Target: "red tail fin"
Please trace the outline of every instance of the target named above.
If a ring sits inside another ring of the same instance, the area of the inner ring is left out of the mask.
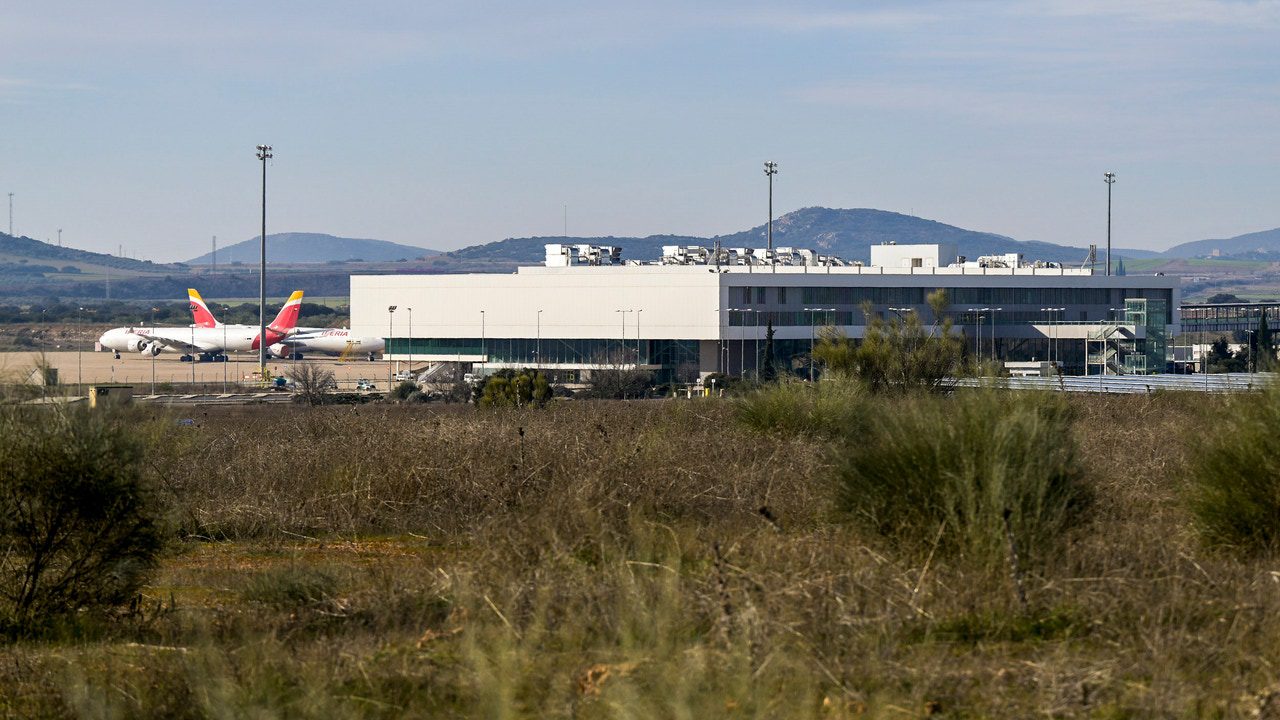
[[[219,327],[220,323],[216,319],[208,308],[198,292],[190,287],[188,291],[190,307],[193,313],[194,323],[197,327]]]
[[[285,333],[297,326],[303,294],[300,290],[292,293],[290,297],[274,320],[268,326],[269,330]]]

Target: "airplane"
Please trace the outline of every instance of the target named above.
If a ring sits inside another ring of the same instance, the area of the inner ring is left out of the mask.
[[[306,353],[318,353],[330,355],[361,354],[372,360],[375,354],[384,350],[383,338],[352,336],[348,328],[298,327],[281,342],[272,343],[267,349],[272,356],[284,359],[302,359]],[[222,327],[196,289],[189,289],[189,299],[195,323],[198,327],[217,328]]]
[[[108,331],[99,338],[100,346],[114,351],[118,357],[121,352],[136,352],[154,356],[166,350],[183,352],[182,361],[194,361],[198,353],[199,361],[226,361],[226,353],[255,350],[259,348],[259,327],[255,325],[218,325],[214,328],[197,324],[185,327],[120,327]],[[266,338],[268,346],[279,343],[295,330],[303,295],[303,291],[295,291],[272,322],[267,327]],[[204,313],[209,312],[200,301]],[[193,311],[199,313],[193,301]]]

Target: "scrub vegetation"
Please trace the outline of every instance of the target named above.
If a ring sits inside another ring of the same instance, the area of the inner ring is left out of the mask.
[[[1280,703],[1280,588],[1275,579],[1277,517],[1264,488],[1277,475],[1266,438],[1280,406],[1273,396],[1036,396],[984,391],[875,393],[861,383],[827,380],[817,384],[784,383],[737,400],[554,401],[541,410],[436,404],[214,408],[185,417],[137,408],[111,415],[109,424],[138,455],[111,472],[152,489],[166,546],[154,564],[140,564],[138,593],[107,614],[73,602],[61,622],[0,643],[0,717],[360,717],[735,717],[802,718],[999,717],[1024,718],[1271,717]],[[1252,530],[1223,536],[1212,521],[1253,505]],[[1247,471],[1262,490],[1241,496],[1211,492],[1238,484]]]

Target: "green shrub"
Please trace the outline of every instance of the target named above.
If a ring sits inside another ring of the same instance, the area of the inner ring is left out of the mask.
[[[1210,546],[1233,550],[1243,555],[1266,555],[1280,550],[1280,446],[1277,442],[1275,429],[1280,426],[1280,391],[1270,389],[1262,393],[1236,396],[1215,416],[1207,419],[1190,438],[1189,472],[1191,476],[1189,504],[1202,539]]]
[[[835,459],[839,503],[860,525],[908,549],[928,551],[936,540],[939,551],[990,560],[1005,557],[1008,550],[1003,511],[1011,510],[1010,523],[1021,554],[1032,556],[1046,552],[1062,532],[1082,519],[1089,495],[1077,469],[1069,407],[1063,398],[1046,394],[981,390],[945,397],[922,395],[885,401],[874,415],[877,421],[858,437],[850,437],[844,454]]]
[[[736,400],[734,406],[737,419],[747,426],[760,431],[779,431],[801,437],[835,437],[856,436],[867,420],[868,397],[862,385],[845,376],[829,376],[817,383],[786,380],[762,387]]]
[[[0,409],[0,553],[0,625],[10,632],[23,633],[36,630],[40,624],[81,609],[99,609],[122,604],[134,596],[154,564],[163,541],[158,522],[162,512],[148,482],[142,477],[142,447],[126,424],[97,413],[64,410],[31,412]]]
[[[838,330],[824,330],[822,339],[815,347],[813,356],[826,370],[856,377],[875,391],[925,389],[934,390],[946,387],[948,379],[965,371],[965,342],[953,329],[953,322],[946,313],[948,302],[946,290],[939,289],[927,295],[933,318],[932,324],[925,325],[918,312],[912,311],[887,321],[873,314],[870,304],[864,304],[863,311],[867,318],[866,331],[861,341],[856,343]]]
[[[332,575],[320,569],[300,567],[289,567],[262,572],[252,578],[246,585],[242,592],[243,597],[248,600],[281,607],[298,607],[319,604],[333,597],[337,590],[337,581]]]

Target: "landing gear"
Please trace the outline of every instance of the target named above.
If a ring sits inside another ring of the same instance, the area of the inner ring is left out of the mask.
[[[118,360],[121,359],[121,355],[117,350],[113,355],[114,359]]]
[[[191,354],[185,354],[179,357],[179,362],[193,362],[194,358]]]
[[[302,360],[304,357],[302,353],[295,352],[290,355],[290,360]]]

